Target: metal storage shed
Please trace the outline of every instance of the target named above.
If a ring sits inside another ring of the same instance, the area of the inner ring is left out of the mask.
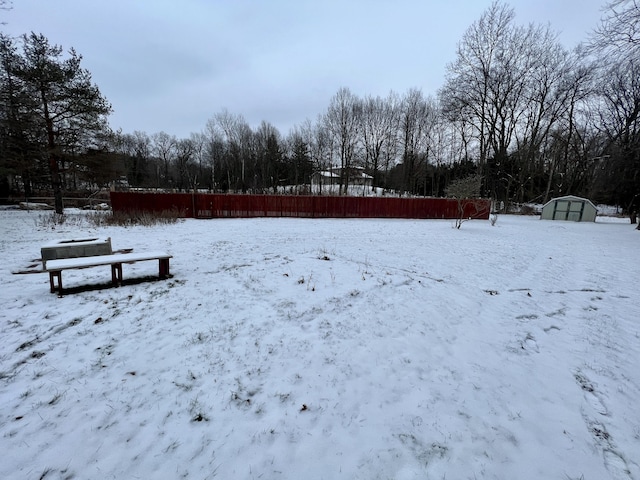
[[[551,200],[542,207],[541,219],[554,220],[583,221],[595,221],[597,209],[593,203],[587,199],[575,196],[563,196]]]

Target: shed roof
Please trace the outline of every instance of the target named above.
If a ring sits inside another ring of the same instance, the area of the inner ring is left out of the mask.
[[[559,200],[576,201],[581,201],[590,204],[593,208],[597,210],[597,208],[590,200],[585,198],[572,195],[565,195],[567,196],[557,197],[552,199],[547,202],[543,207]]]
[[[316,172],[314,172],[323,177],[335,178],[339,178],[340,174],[336,172],[341,169],[336,169],[337,171],[327,171],[325,170]],[[352,178],[358,178],[373,179],[373,177],[372,176],[360,171],[356,172],[358,173],[353,173],[349,176]]]

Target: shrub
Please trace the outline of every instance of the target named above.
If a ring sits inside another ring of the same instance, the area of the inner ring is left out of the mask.
[[[536,215],[536,212],[534,207],[530,205],[521,205],[520,210],[520,214],[523,215]]]
[[[456,199],[458,208],[458,217],[455,221],[455,228],[459,229],[464,221],[469,220],[465,218],[465,210],[470,206],[474,206],[477,212],[479,205],[478,201],[473,199],[475,197],[479,194],[482,180],[482,176],[475,174],[451,182],[446,191],[448,196]]]
[[[135,225],[150,226],[161,224],[172,224],[177,222],[182,219],[183,215],[180,211],[176,209],[164,210],[159,212],[145,211],[114,212],[106,213],[92,213],[87,216],[88,220],[95,226],[131,226]]]

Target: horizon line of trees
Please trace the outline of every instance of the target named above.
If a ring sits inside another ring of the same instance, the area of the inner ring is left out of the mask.
[[[164,132],[112,132],[106,119],[112,108],[92,82],[90,73],[80,67],[81,57],[72,49],[66,57],[42,35],[23,35],[19,51],[16,41],[0,33],[0,197],[18,193],[31,196],[36,192],[52,190],[61,212],[63,190],[98,189],[125,178],[128,186],[171,189],[274,193],[284,186],[309,184],[313,172],[341,166],[340,193],[346,195],[350,172],[357,166],[373,177],[373,186],[406,195],[445,196],[450,182],[475,174],[482,179],[480,194],[503,203],[545,202],[555,196],[573,194],[588,197],[597,202],[617,205],[630,212],[640,207],[640,5],[633,0],[608,1],[600,24],[586,43],[571,51],[563,47],[549,26],[516,24],[513,7],[496,0],[462,36],[454,60],[448,65],[443,85],[434,97],[414,88],[405,93],[359,97],[343,86],[331,99],[325,113],[282,134],[266,120],[253,130],[242,116],[223,110],[213,115],[202,131],[181,139]]]

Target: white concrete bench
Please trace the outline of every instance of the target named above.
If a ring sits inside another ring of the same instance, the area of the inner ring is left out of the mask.
[[[51,294],[57,291],[61,295],[63,290],[62,281],[62,271],[73,269],[80,269],[107,265],[111,266],[112,280],[113,285],[117,287],[122,284],[122,263],[130,264],[142,261],[159,260],[159,276],[161,279],[169,277],[169,260],[173,256],[161,251],[147,252],[116,254],[49,260],[46,264],[46,270],[49,274]],[[55,281],[57,278],[57,286]]]

